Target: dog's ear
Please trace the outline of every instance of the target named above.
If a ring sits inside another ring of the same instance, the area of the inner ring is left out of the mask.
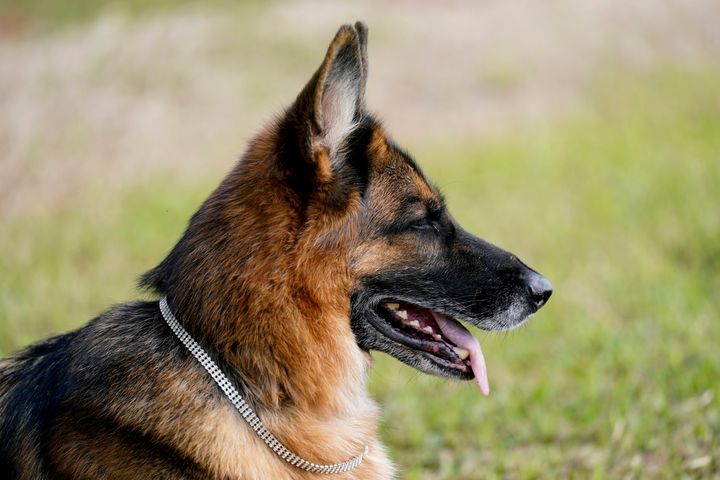
[[[330,44],[323,63],[297,98],[293,111],[297,118],[302,123],[303,149],[314,164],[318,174],[328,179],[332,177],[333,166],[341,155],[343,144],[363,116],[364,94],[367,77],[367,27],[360,21],[353,26],[344,24],[339,30]]]

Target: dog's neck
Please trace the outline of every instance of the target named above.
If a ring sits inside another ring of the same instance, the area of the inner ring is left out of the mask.
[[[377,439],[378,407],[366,394],[365,385],[366,355],[361,353],[359,358],[353,359],[348,355],[336,360],[351,365],[355,360],[357,369],[350,368],[337,372],[339,377],[360,373],[357,379],[347,378],[339,385],[326,384],[322,381],[316,382],[327,395],[322,398],[316,397],[316,405],[307,404],[308,399],[283,405],[281,401],[275,408],[266,408],[260,413],[263,424],[293,451],[312,459],[345,459],[348,452],[365,452],[363,467],[352,471],[350,478],[391,478],[392,466],[385,455],[384,449]],[[275,454],[256,437],[252,437],[241,442],[246,450],[252,444],[257,450],[257,455],[268,456],[268,462],[263,464],[269,471],[263,471],[263,478],[278,478],[277,462],[269,459]],[[235,466],[237,458],[231,454],[225,460],[211,466],[221,473],[243,469]],[[163,300],[161,307],[165,319],[180,338],[187,337],[185,332],[178,333],[172,325],[178,323]],[[352,352],[360,349],[343,348],[342,343],[329,346],[339,352]],[[227,409],[220,408],[208,415],[217,421],[219,411],[224,419],[227,414]],[[237,416],[229,415],[222,431],[237,421]],[[293,478],[317,478],[298,470]],[[199,362],[205,365],[207,360],[195,355]],[[220,449],[220,459],[227,453],[227,449]],[[185,344],[193,351],[197,346]],[[337,338],[345,338],[341,333]],[[287,388],[299,388],[295,385]]]
[[[329,220],[324,207],[316,206],[314,199],[300,197],[287,179],[275,173],[272,161],[277,142],[275,127],[270,127],[255,139],[244,157],[195,214],[182,238],[164,261],[144,277],[143,284],[167,296],[178,319],[201,344],[215,352],[242,382],[251,402],[257,402],[261,411],[292,408],[318,415],[330,415],[346,407],[347,397],[366,396],[366,378],[370,356],[357,345],[349,320],[351,279],[348,262],[349,245],[357,234],[354,228],[360,201],[346,208],[346,217]]]
[[[183,298],[172,298],[179,319],[198,340],[218,356],[221,364],[227,365],[242,384],[250,400],[262,409],[275,410],[289,407],[329,415],[347,405],[347,397],[365,396],[367,372],[370,360],[369,355],[360,350],[351,331],[347,305],[314,306],[311,295],[300,304],[287,293],[277,290],[270,296],[278,301],[243,302],[243,297],[260,298],[261,291],[227,292],[228,297],[234,293],[236,298],[212,302],[207,300],[193,303],[191,308]]]

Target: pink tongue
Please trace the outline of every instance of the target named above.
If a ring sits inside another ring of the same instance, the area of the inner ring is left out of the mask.
[[[440,313],[432,312],[433,315],[444,336],[455,344],[455,345],[468,351],[472,370],[475,376],[476,380],[483,395],[488,396],[490,391],[486,367],[484,357],[480,346],[478,342],[466,328],[457,321]]]

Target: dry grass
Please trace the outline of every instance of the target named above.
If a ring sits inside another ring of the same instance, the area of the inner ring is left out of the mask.
[[[500,134],[527,124],[542,124],[582,106],[590,79],[607,70],[649,69],[660,64],[695,65],[714,59],[720,54],[720,8],[712,1],[625,4],[619,1],[569,2],[454,2],[450,4],[403,2],[382,5],[378,2],[341,3],[312,1],[282,4],[234,6],[222,3],[202,9],[197,5],[145,17],[136,13],[131,17],[118,6],[96,18],[42,34],[30,28],[8,33],[0,46],[0,134],[0,216],[44,207],[66,199],[86,196],[91,185],[104,188],[121,186],[158,171],[194,177],[198,172],[224,170],[254,130],[291,100],[320,59],[327,42],[338,25],[359,17],[371,24],[371,76],[368,94],[370,107],[378,109],[401,143],[425,143]]]

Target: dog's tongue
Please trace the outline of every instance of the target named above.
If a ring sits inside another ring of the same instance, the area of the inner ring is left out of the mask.
[[[490,391],[485,360],[481,348],[478,342],[467,329],[455,320],[442,314],[433,311],[432,313],[444,336],[454,343],[455,345],[468,351],[472,370],[475,376],[476,380],[483,395],[488,396]]]

